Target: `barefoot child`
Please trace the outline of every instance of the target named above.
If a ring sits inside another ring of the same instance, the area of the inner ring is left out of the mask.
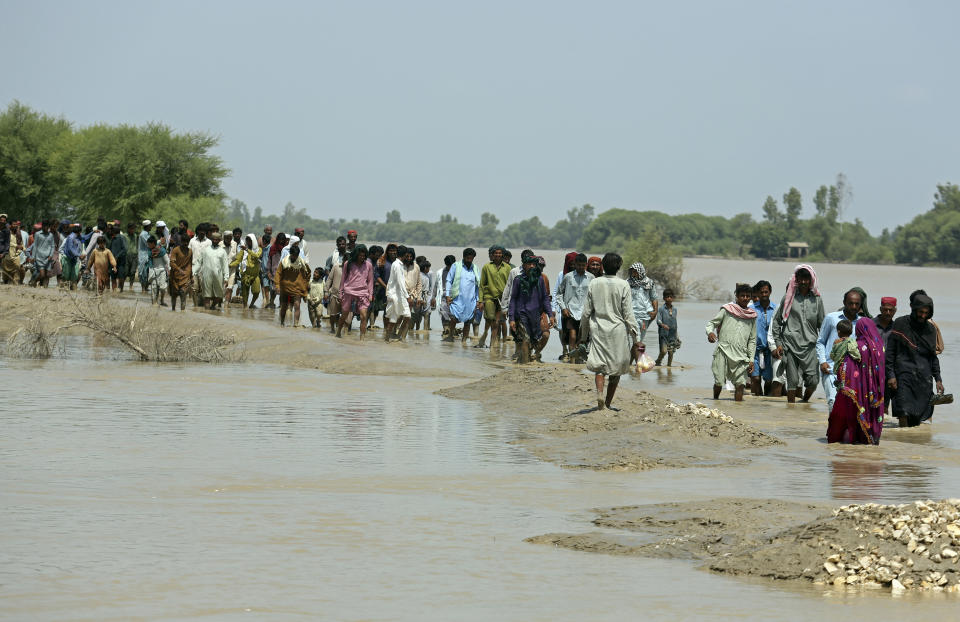
[[[171,311],[175,312],[179,300],[181,312],[185,312],[185,304],[187,297],[191,292],[193,280],[193,274],[192,270],[193,258],[192,252],[189,246],[189,239],[187,235],[182,233],[174,236],[174,247],[170,254],[170,269],[168,282],[169,292],[171,296]]]
[[[116,270],[117,263],[112,253],[106,246],[106,238],[103,236],[99,236],[96,242],[96,249],[92,251],[87,264],[87,271],[92,272],[96,280],[98,294],[102,294],[110,282],[111,271]]]
[[[679,340],[677,330],[677,309],[673,306],[674,294],[672,289],[666,288],[662,295],[664,303],[657,311],[657,321],[659,341],[659,354],[656,360],[656,365],[661,365],[663,357],[667,355],[667,367],[672,366],[674,353],[679,347]]]
[[[834,375],[838,377],[837,382],[839,386],[839,373],[845,357],[849,354],[855,361],[860,361],[861,357],[856,340],[852,338],[853,329],[853,325],[848,319],[843,319],[838,322],[836,328],[838,337],[833,343],[830,354],[830,358],[834,363]]]
[[[164,299],[168,286],[167,266],[168,258],[166,248],[160,243],[155,236],[150,235],[147,240],[148,256],[141,270],[147,275],[145,281],[151,294],[152,305],[166,306]]]
[[[730,380],[735,388],[735,401],[742,401],[747,377],[753,370],[756,339],[756,311],[747,307],[751,301],[753,287],[747,284],[740,283],[735,287],[736,303],[728,303],[722,306],[720,311],[706,326],[706,331],[709,342],[718,344],[714,354],[712,369],[714,377],[713,398],[718,399],[725,380]]]
[[[321,305],[325,296],[324,281],[324,272],[322,268],[316,267],[313,273],[313,278],[310,284],[307,299],[309,317],[312,327],[317,328],[321,328],[322,320],[322,309]]]

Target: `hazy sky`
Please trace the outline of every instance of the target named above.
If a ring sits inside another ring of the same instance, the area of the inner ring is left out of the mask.
[[[937,182],[960,182],[960,83],[957,79],[959,3],[953,2],[483,2],[177,2],[65,2],[0,0],[0,106],[15,100],[81,124],[165,122],[180,130],[205,130],[222,136],[219,152],[233,172],[224,184],[228,195],[277,213],[288,200],[317,217],[383,218],[386,211],[398,208],[405,219],[435,219],[445,212],[475,224],[484,210],[495,213],[504,224],[537,215],[550,226],[573,205],[732,215],[746,210],[758,217],[766,194],[780,198],[792,184],[800,189],[809,216],[815,189],[844,171],[854,192],[847,218],[860,217],[875,233],[929,209]]]

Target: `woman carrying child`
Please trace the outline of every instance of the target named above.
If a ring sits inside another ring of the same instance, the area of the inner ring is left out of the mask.
[[[856,341],[851,338],[851,323],[846,319],[838,323],[838,337],[831,351],[831,357],[834,361],[838,392],[830,413],[826,439],[831,443],[837,442],[851,444],[878,444],[883,426],[885,367],[885,357],[883,340],[871,319],[862,316],[855,324]]]

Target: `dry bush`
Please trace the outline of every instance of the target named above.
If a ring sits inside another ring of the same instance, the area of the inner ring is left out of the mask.
[[[155,333],[153,347],[154,356],[153,360],[163,362],[185,361],[215,363],[234,362],[242,361],[244,357],[244,352],[242,348],[238,350],[233,347],[237,344],[237,339],[231,334],[226,334],[210,329],[205,328],[185,333],[175,333],[168,330]]]
[[[695,280],[684,284],[684,290],[685,295],[701,301],[728,301],[733,299],[733,296],[729,289],[724,287],[724,282],[720,276],[714,275],[713,276]]]
[[[238,342],[235,336],[207,327],[199,329],[162,319],[157,309],[145,310],[137,306],[109,305],[100,297],[83,300],[75,296],[72,300],[72,307],[67,314],[73,325],[80,325],[99,333],[110,336],[135,353],[144,361],[169,362],[198,362],[215,363],[239,361],[243,359],[243,351],[235,348]]]
[[[49,311],[42,309],[32,314],[25,325],[17,329],[8,336],[6,344],[6,353],[9,358],[50,358],[56,346],[59,332],[62,328],[54,327]]]

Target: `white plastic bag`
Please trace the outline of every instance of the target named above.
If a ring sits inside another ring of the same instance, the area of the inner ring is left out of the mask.
[[[650,371],[654,369],[655,363],[653,359],[644,352],[640,354],[636,367],[639,373],[645,373]]]

